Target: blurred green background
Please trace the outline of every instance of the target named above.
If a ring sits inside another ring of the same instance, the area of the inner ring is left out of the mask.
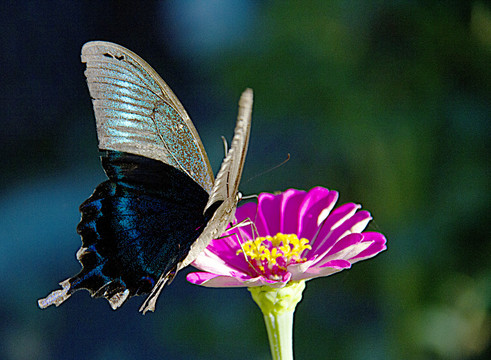
[[[0,359],[270,359],[267,338],[260,312],[245,289],[205,289],[187,283],[183,272],[162,294],[155,313],[142,316],[137,311],[144,298],[134,298],[114,313],[104,299],[92,300],[87,292],[79,292],[59,308],[38,309],[36,301],[58,287],[58,282],[77,273],[80,267],[74,256],[81,243],[74,229],[79,220],[78,206],[105,177],[99,164],[94,118],[80,58],[81,45],[90,40],[111,40],[132,50],[148,61],[174,90],[196,125],[216,172],[224,152],[220,136],[232,137],[239,95],[246,86],[256,90],[251,141],[241,189],[246,194],[320,185],[340,191],[340,203],[357,201],[375,217],[369,228],[387,235],[389,250],[338,275],[309,282],[295,316],[295,359],[491,359],[491,265],[489,172],[491,81],[491,6],[485,1],[192,1],[148,2],[102,1],[1,2],[0,9],[0,109],[1,113],[0,244]],[[288,153],[292,157],[285,165],[263,174],[286,159]]]

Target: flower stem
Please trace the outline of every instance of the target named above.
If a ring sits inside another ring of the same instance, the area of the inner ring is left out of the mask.
[[[293,312],[286,312],[282,314],[264,314],[264,319],[267,330],[270,347],[273,360],[293,360],[292,328],[293,318]]]
[[[303,291],[305,287],[305,281],[291,282],[282,288],[273,288],[268,286],[254,287],[248,288],[254,300],[258,305],[262,311],[268,335],[271,353],[273,360],[293,360],[293,319],[295,308],[298,303],[301,299]]]

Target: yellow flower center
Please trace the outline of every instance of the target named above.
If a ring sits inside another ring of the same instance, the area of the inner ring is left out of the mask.
[[[274,236],[259,237],[254,240],[250,240],[240,245],[241,249],[237,251],[237,255],[242,253],[251,267],[259,273],[273,280],[279,280],[286,273],[288,265],[306,261],[301,255],[305,249],[310,249],[309,240],[303,238],[299,240],[296,234],[286,234],[278,233]]]

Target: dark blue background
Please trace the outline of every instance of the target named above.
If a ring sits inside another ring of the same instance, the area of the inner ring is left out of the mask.
[[[74,229],[80,218],[78,206],[105,177],[99,163],[94,118],[80,58],[81,45],[90,40],[109,40],[130,48],[151,64],[175,92],[194,121],[216,172],[224,153],[220,136],[232,137],[239,95],[246,86],[256,90],[250,148],[241,189],[246,194],[320,185],[341,191],[340,202],[358,201],[375,216],[370,229],[387,234],[389,250],[336,276],[310,281],[295,315],[295,359],[484,359],[490,356],[491,246],[489,239],[489,194],[491,9],[484,1],[413,2],[317,1],[243,1],[190,1],[152,2],[101,1],[2,2],[0,6],[0,116],[1,122],[0,241],[0,359],[268,359],[270,355],[261,315],[246,289],[205,289],[186,283],[183,273],[163,292],[155,313],[142,316],[137,311],[143,299],[133,299],[115,313],[103,299],[92,300],[86,291],[77,293],[58,309],[38,310],[36,302],[80,269],[74,255],[81,243]],[[288,164],[263,175],[289,155]]]

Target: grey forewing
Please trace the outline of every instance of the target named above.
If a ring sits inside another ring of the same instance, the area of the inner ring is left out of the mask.
[[[100,149],[122,151],[158,160],[175,167],[187,174],[210,194],[213,184],[213,173],[207,156],[201,141],[187,113],[170,89],[155,71],[141,58],[129,50],[115,44],[104,42],[88,42],[82,49],[82,61],[88,65],[85,73],[94,108]]]
[[[239,103],[239,112],[231,147],[222,163],[220,170],[217,175],[213,189],[204,212],[205,214],[207,209],[218,201],[222,202],[215,212],[198,239],[192,246],[187,257],[179,266],[184,267],[190,264],[196,259],[200,252],[204,250],[211,240],[221,236],[226,229],[229,223],[233,221],[238,200],[238,188],[243,169],[249,141],[253,99],[253,93],[251,89],[246,89],[242,94]]]
[[[224,201],[228,198],[237,196],[238,188],[243,168],[248,147],[250,132],[253,98],[253,93],[252,89],[246,89],[242,94],[239,103],[239,112],[233,138],[230,149],[227,154],[216,177],[210,197],[205,208],[205,212],[213,204],[218,201]]]

